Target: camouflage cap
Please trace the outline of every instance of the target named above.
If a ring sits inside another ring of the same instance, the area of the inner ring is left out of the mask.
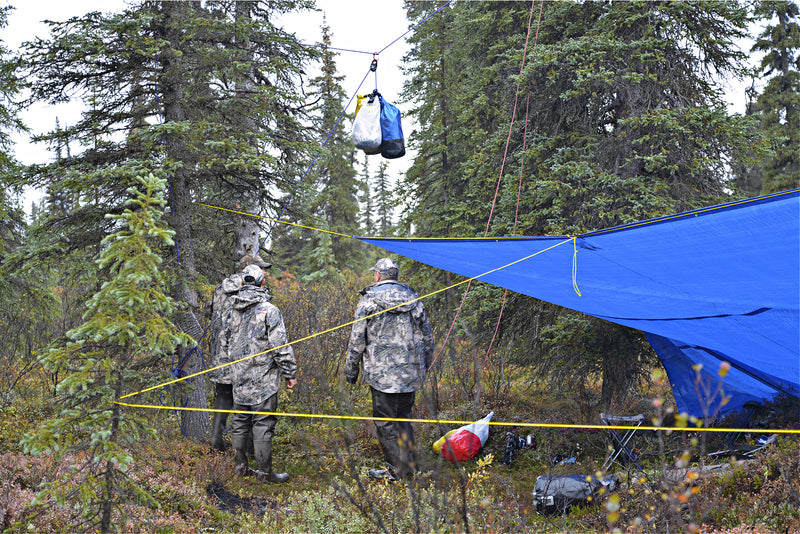
[[[397,278],[399,273],[399,269],[397,264],[392,259],[388,258],[381,258],[376,262],[375,266],[369,269],[370,271],[374,271],[384,276],[393,278]]]
[[[241,274],[243,278],[244,284],[259,286],[264,282],[265,274],[262,268],[256,265],[247,265],[243,270]]]
[[[242,257],[240,261],[240,269],[244,269],[247,265],[256,265],[264,269],[270,268],[271,264],[263,260],[260,255],[256,254],[252,255],[249,254]]]

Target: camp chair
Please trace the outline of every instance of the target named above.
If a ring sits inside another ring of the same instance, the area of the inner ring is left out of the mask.
[[[760,403],[752,401],[747,401],[742,406],[742,410],[738,413],[738,417],[734,423],[734,428],[740,429],[749,427],[751,420],[761,407]],[[742,434],[739,432],[731,432],[727,434],[721,447],[722,451],[734,449],[737,441]]]
[[[719,450],[706,454],[707,457],[731,457],[739,459],[745,459],[752,458],[754,453],[763,449],[774,442],[776,435],[773,435],[766,438],[760,438],[755,446],[744,444],[736,444],[742,433],[734,431],[726,434],[725,438],[722,445]],[[736,420],[733,424],[735,429],[751,428],[751,421],[753,417],[762,413],[763,406],[759,403],[754,401],[748,401],[742,405],[742,409],[738,414]],[[763,421],[756,424],[755,427],[767,428]]]
[[[622,432],[614,428],[608,428],[607,431],[611,437],[613,448],[613,453],[609,455],[602,467],[603,471],[607,469],[618,460],[634,466],[641,472],[642,468],[639,462],[640,452],[628,445],[638,429],[643,423],[645,419],[643,414],[639,414],[634,416],[615,416],[602,413],[600,415],[602,423],[609,426],[630,426],[630,428]]]

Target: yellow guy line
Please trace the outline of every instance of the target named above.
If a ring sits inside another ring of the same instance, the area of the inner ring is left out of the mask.
[[[291,222],[250,213],[198,202],[196,205],[246,216],[268,220],[284,224],[321,232],[356,239],[383,240],[397,240],[412,239],[416,241],[433,240],[440,240],[444,239],[460,241],[474,240],[481,241],[523,240],[565,239],[570,236],[563,235],[547,236],[497,236],[475,237],[452,237],[448,238],[434,237],[418,237],[408,238],[389,236],[377,236],[373,237],[344,234],[324,229],[297,224]]]
[[[496,426],[504,426],[538,428],[580,429],[601,430],[630,430],[634,428],[640,430],[675,432],[728,432],[751,433],[787,434],[800,434],[800,430],[794,429],[763,429],[741,428],[695,427],[627,426],[619,425],[574,424],[512,422],[491,421],[485,424]],[[268,412],[237,410],[223,410],[219,409],[132,404],[121,402],[114,402],[119,405],[132,408],[144,408],[149,409],[191,411],[236,414],[270,415],[288,417],[350,420],[387,421],[457,425],[461,426],[476,423],[474,421],[431,419],[392,418],[368,416],[357,416],[279,412]]]
[[[340,233],[332,231],[298,224],[287,221],[272,218],[226,208],[202,203],[197,203],[198,205],[210,208],[242,215],[268,220],[302,228],[331,234],[346,237],[354,238],[355,236]]]
[[[572,281],[573,287],[575,291],[578,296],[582,296],[577,284],[577,253],[578,255],[577,246],[577,236],[572,236],[573,246],[574,251],[573,255],[572,276]]]
[[[188,375],[184,377],[172,380],[132,393],[127,394],[119,398],[124,399],[199,376],[209,372],[253,358],[272,351],[320,336],[351,325],[357,322],[377,316],[415,301],[426,298],[503,269],[526,260],[557,247],[571,240],[567,239],[527,256],[473,277],[429,293],[411,301],[405,302],[365,317],[342,324],[317,333],[312,334],[297,340],[280,345],[252,355],[246,356],[235,361],[223,364]],[[205,408],[203,411],[210,411]]]

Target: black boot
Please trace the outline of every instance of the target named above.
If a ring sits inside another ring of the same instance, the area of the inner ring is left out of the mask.
[[[256,459],[253,439],[252,428],[247,437],[247,455],[248,459]]]
[[[236,435],[232,436],[233,447],[235,451],[235,456],[234,460],[235,466],[235,474],[239,476],[247,476],[253,473],[248,467],[247,450],[247,439],[245,436]]]
[[[288,473],[275,473],[272,469],[272,445],[270,441],[257,441],[253,441],[256,459],[258,464],[258,474],[257,478],[259,482],[280,483],[286,482],[289,478]]]
[[[228,418],[229,413],[214,412],[213,423],[210,445],[212,449],[223,451],[227,448],[223,438],[223,434]],[[215,409],[220,410],[229,410],[233,407],[232,388],[229,384],[216,384],[216,390]]]
[[[216,413],[214,418],[210,444],[211,448],[220,451],[226,451],[226,445],[223,438],[223,434],[227,418],[227,414]]]

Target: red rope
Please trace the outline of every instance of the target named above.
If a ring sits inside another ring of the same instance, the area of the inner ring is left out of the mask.
[[[529,16],[528,27],[520,72],[520,79],[517,84],[515,99],[509,131],[504,151],[503,158],[490,213],[487,222],[484,236],[487,238],[502,179],[503,172],[506,161],[515,119],[522,73],[523,75],[531,27],[531,23],[536,0],[532,0],[531,10]],[[459,316],[471,286],[471,280],[465,290],[463,297],[448,331],[444,341],[429,368],[432,368],[446,346],[456,321]],[[504,294],[500,313],[495,331],[484,359],[484,368],[498,331],[499,326],[506,300],[507,289]],[[537,42],[544,0],[541,1],[532,55],[535,51]],[[519,205],[522,176],[522,169],[521,167],[517,201],[517,214]],[[523,137],[527,138],[528,107],[529,96],[526,106],[525,133]],[[517,222],[517,215],[515,214],[514,232],[516,232]],[[523,138],[523,161],[526,140]]]
[[[529,106],[529,94],[526,99],[526,112],[524,125],[523,144],[521,159],[517,198],[515,212],[514,224],[512,235],[516,234],[523,173],[527,136],[527,130]],[[485,371],[486,365],[498,332],[507,299],[508,290],[505,289],[494,333],[486,352],[483,363],[482,370],[482,375]],[[534,56],[537,43],[541,17],[544,1],[542,0],[539,15],[537,21],[537,26],[532,53]],[[517,86],[517,97],[518,95],[525,61],[528,39],[526,35],[526,42],[522,65],[520,72],[520,79]],[[529,37],[532,15],[536,0],[533,0],[528,23],[528,35]],[[510,127],[506,148],[507,152],[511,134],[511,129]],[[499,181],[502,177],[502,165],[501,172],[498,182],[498,191],[499,189]],[[505,163],[505,156],[504,154],[503,167]],[[516,96],[515,98],[515,112],[516,108]],[[513,126],[513,114],[512,116],[512,128]],[[495,198],[498,196],[496,191]]]

